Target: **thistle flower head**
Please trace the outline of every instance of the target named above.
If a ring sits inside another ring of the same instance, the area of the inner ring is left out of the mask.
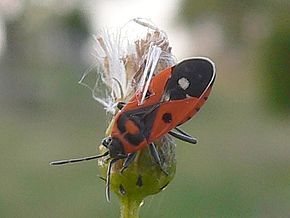
[[[107,113],[112,115],[110,123],[106,133],[108,137],[111,133],[111,128],[115,121],[114,117],[118,110],[116,106],[119,101],[128,102],[137,91],[142,94],[138,103],[142,105],[149,85],[152,78],[163,70],[175,64],[175,59],[171,52],[171,48],[166,34],[161,30],[147,20],[141,19],[133,19],[121,28],[112,30],[106,29],[101,30],[95,37],[95,51],[96,65],[84,74],[80,82],[92,90],[92,94],[94,99],[103,105]],[[124,202],[136,202],[138,207],[146,196],[158,193],[165,188],[174,177],[176,164],[175,157],[175,145],[170,136],[166,135],[155,141],[157,151],[160,157],[162,170],[152,157],[148,149],[143,149],[137,152],[135,159],[125,171],[121,172],[123,164],[123,160],[119,160],[113,165],[111,173],[111,189],[120,199],[123,205]],[[108,158],[102,158],[98,160],[98,165],[101,170],[102,176],[106,177],[108,162]],[[99,148],[100,152],[104,152],[106,149],[102,144]],[[88,83],[92,81],[91,76],[96,79],[92,86]]]
[[[116,104],[120,101],[128,101],[138,89],[142,92],[150,82],[151,78],[163,70],[175,64],[175,59],[171,52],[171,48],[167,36],[164,31],[160,30],[147,20],[139,19],[133,19],[121,28],[109,29],[101,29],[98,34],[94,36],[95,39],[94,54],[96,62],[91,69],[86,71],[79,82],[91,90],[93,98],[104,106],[104,109],[114,115],[116,111]]]

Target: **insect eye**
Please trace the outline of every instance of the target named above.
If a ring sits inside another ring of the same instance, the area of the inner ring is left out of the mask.
[[[103,139],[102,144],[104,146],[107,148],[111,143],[112,141],[112,137],[107,137]]]

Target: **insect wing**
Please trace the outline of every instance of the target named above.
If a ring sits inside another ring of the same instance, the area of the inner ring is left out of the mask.
[[[185,122],[193,116],[200,108],[204,103],[211,90],[212,85],[215,77],[215,68],[213,63],[208,58],[192,58],[181,62],[175,66],[171,72],[171,75],[166,82],[161,99],[161,103],[155,118],[149,141],[153,141],[165,134],[177,126]],[[165,81],[158,81],[158,78],[154,78],[152,82],[157,83],[161,83]]]
[[[203,105],[209,94],[215,77],[215,68],[213,63],[207,58],[194,58],[185,60],[174,66],[163,71],[152,79],[145,98],[143,104],[139,105],[141,93],[136,93],[133,97],[123,108],[118,114],[116,118],[117,125],[113,129],[113,133],[123,135],[130,129],[126,122],[130,120],[134,122],[140,131],[138,137],[134,136],[126,137],[123,142],[128,151],[138,150],[169,132],[172,129],[190,119],[200,108]],[[140,137],[140,141],[136,139]]]

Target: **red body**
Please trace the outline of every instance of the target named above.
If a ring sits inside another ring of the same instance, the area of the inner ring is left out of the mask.
[[[187,121],[198,111],[208,98],[215,78],[215,71],[213,63],[207,59],[201,58],[193,58],[182,62],[172,67],[165,70],[153,77],[148,89],[148,94],[143,103],[140,105],[141,92],[137,92],[127,104],[120,110],[116,116],[111,135],[113,139],[118,139],[123,146],[125,153],[130,153],[135,152],[145,147],[150,143],[166,134],[171,130]]]

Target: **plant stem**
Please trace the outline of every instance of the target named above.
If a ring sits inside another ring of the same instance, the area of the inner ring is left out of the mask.
[[[139,218],[139,213],[142,201],[143,200],[139,200],[128,198],[125,198],[121,199],[121,208],[120,206],[121,214],[121,218]]]

